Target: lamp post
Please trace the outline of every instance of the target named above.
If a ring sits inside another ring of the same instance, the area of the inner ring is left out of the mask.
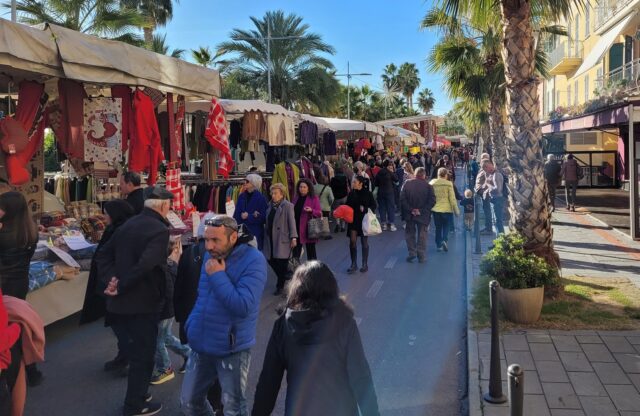
[[[17,9],[16,0],[11,0],[11,20],[14,24],[17,20]]]
[[[336,74],[337,77],[346,77],[348,86],[347,89],[348,98],[347,101],[347,119],[350,119],[350,81],[353,76],[369,76],[373,74],[367,73],[350,73],[350,64],[348,61],[347,66],[347,73],[345,74]]]

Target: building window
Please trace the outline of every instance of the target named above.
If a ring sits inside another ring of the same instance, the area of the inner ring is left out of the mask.
[[[568,84],[567,89],[567,105],[570,106],[572,105],[572,89],[570,84]]]
[[[586,132],[584,133],[571,133],[569,143],[571,145],[589,145],[594,146],[598,144],[598,132]]]
[[[579,103],[579,95],[578,80],[574,81],[574,105],[578,105]]]
[[[584,98],[585,101],[586,103],[589,99],[589,77],[590,76],[586,75],[584,81],[584,89],[585,87],[584,94]]]
[[[589,36],[590,32],[590,6],[587,1],[587,3],[585,6],[585,38]]]

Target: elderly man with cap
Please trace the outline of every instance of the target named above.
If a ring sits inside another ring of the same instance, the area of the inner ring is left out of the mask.
[[[130,219],[118,229],[112,238],[107,242],[97,258],[99,269],[105,272],[101,275],[106,281],[107,310],[113,315],[113,326],[117,325],[130,336],[130,340],[128,383],[123,412],[123,416],[157,414],[163,405],[149,401],[148,389],[154,364],[159,315],[165,301],[167,256],[169,237],[168,223],[166,217],[170,210],[171,201],[174,197],[172,193],[156,185],[145,191],[147,197],[141,214]]]
[[[266,198],[260,191],[262,184],[262,177],[257,174],[253,173],[246,176],[244,190],[239,196],[233,216],[238,224],[244,224],[256,238],[258,245],[258,249],[262,252],[264,240],[264,226],[266,222],[266,213],[268,205]]]

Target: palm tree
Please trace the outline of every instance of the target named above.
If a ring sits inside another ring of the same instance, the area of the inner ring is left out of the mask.
[[[459,20],[468,19],[480,27],[499,24],[501,35],[501,53],[504,70],[508,124],[507,153],[510,170],[509,179],[509,206],[512,227],[526,237],[526,250],[544,257],[551,266],[559,267],[559,259],[553,248],[550,214],[547,204],[548,194],[543,173],[541,138],[538,109],[539,105],[536,71],[536,52],[539,48],[534,31],[535,18],[545,18],[552,22],[569,17],[572,5],[580,5],[582,0],[502,0],[491,2],[480,0],[439,0],[441,9]]]
[[[173,58],[182,59],[185,52],[185,49],[174,49],[170,52],[169,47],[166,42],[166,34],[164,35],[153,35],[151,43],[146,45],[146,48],[156,53],[173,57]]]
[[[395,64],[391,63],[386,65],[384,69],[384,73],[382,74],[383,84],[386,87],[390,87],[397,84],[397,68]]]
[[[401,65],[398,71],[397,81],[402,91],[406,98],[407,103],[410,110],[413,110],[413,94],[420,84],[419,71],[415,64],[406,62]]]
[[[146,20],[142,26],[143,30],[145,43],[150,44],[153,42],[153,36],[154,32],[157,27],[164,27],[173,17],[173,0],[121,0],[121,4],[125,7],[137,10]],[[175,0],[176,5],[179,0]]]
[[[334,48],[324,42],[319,35],[309,32],[309,25],[303,22],[302,18],[293,14],[285,15],[284,11],[270,11],[263,18],[250,17],[255,28],[250,30],[234,29],[230,35],[231,40],[218,45],[219,55],[233,55],[223,67],[223,71],[241,71],[248,74],[255,88],[263,91],[267,90],[269,71],[271,75],[273,100],[288,108],[299,106],[315,106],[322,111],[328,110],[327,103],[337,99],[339,94],[339,84],[333,72],[333,64],[322,54],[335,54]],[[326,92],[329,96],[322,96],[325,91],[311,91],[308,86],[323,85],[328,88]],[[269,33],[274,40],[268,41]]]
[[[435,99],[432,92],[429,88],[425,88],[419,93],[418,100],[418,106],[420,107],[424,114],[430,113],[433,108],[435,104]]]
[[[209,67],[218,65],[224,63],[224,61],[219,60],[220,54],[218,53],[213,54],[211,50],[208,46],[206,47],[201,46],[197,49],[192,49],[191,51],[192,57],[197,64],[205,67]]]
[[[136,34],[136,30],[144,24],[144,20],[136,10],[121,6],[119,0],[67,0],[63,1],[43,0],[18,0],[17,7],[20,22],[30,25],[35,25],[43,23],[50,23],[80,32],[105,38],[124,41],[139,46],[142,42],[141,38]]]

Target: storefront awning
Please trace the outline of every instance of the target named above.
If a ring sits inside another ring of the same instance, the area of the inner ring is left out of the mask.
[[[610,30],[603,34],[593,47],[576,72],[574,78],[588,71],[596,65],[611,46],[618,36],[624,31],[631,20],[635,15],[634,11],[624,18],[615,26]]]
[[[350,131],[354,132],[358,131],[363,132],[368,132],[376,134],[383,136],[385,134],[384,127],[373,123],[364,121],[321,117],[321,119],[328,123],[332,128],[332,130],[339,131]]]
[[[605,108],[598,112],[590,114],[561,120],[557,120],[541,126],[541,130],[543,134],[564,133],[574,131],[581,131],[590,130],[594,128],[601,128],[614,127],[622,123],[628,123],[629,117],[629,104],[640,104],[635,102],[629,102],[613,107]]]

